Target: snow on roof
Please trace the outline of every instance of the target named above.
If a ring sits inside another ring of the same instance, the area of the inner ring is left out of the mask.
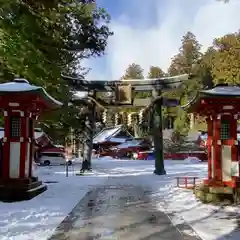
[[[100,143],[105,141],[112,137],[115,137],[112,135],[115,135],[121,130],[122,126],[123,125],[117,125],[117,126],[105,128],[96,135],[95,136],[93,140],[93,143]]]
[[[127,141],[117,146],[117,148],[122,149],[122,148],[135,147],[140,145],[142,141],[140,140],[130,140],[132,141]]]
[[[236,86],[216,86],[215,88],[207,90],[201,90],[201,93],[203,93],[211,95],[224,95],[239,96],[240,94],[240,87]]]
[[[107,141],[118,143],[123,143],[128,139],[126,138],[113,138],[115,137],[111,138]]]
[[[39,132],[40,131],[35,131],[34,134],[35,139],[37,139],[41,137],[44,133],[43,131]],[[4,128],[0,128],[0,138],[1,140],[4,136]]]
[[[57,105],[59,106],[63,106],[63,103],[62,103],[54,98],[48,94],[44,88],[42,88],[42,91],[46,97]]]
[[[0,92],[18,92],[33,91],[41,89],[41,87],[36,87],[38,86],[31,85],[27,82],[20,82],[16,81],[14,82],[9,82],[0,84]]]
[[[23,79],[16,79],[12,82],[9,82],[0,84],[0,93],[9,93],[25,92],[38,91],[51,101],[56,105],[62,106],[63,104],[55,99],[47,93],[45,89],[39,86],[31,85],[27,80]]]

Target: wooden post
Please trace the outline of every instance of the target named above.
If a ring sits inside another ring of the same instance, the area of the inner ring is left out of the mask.
[[[69,166],[67,160],[65,164],[66,168],[66,177],[68,177],[68,172],[69,168],[68,170]]]
[[[232,176],[233,182],[233,187],[236,187],[237,182],[239,179],[239,171],[238,154],[238,149],[237,132],[237,126],[238,114],[234,114],[236,115],[232,116],[230,127],[230,132],[232,143],[231,149],[232,159],[233,164],[236,166],[236,172],[234,176]],[[238,164],[238,168],[237,166]]]
[[[221,138],[220,134],[221,128],[221,116],[219,113],[217,116],[216,114],[213,120],[213,145],[214,143],[213,163],[212,170],[213,168],[213,173],[215,181],[219,182],[222,181],[222,177],[221,158]]]
[[[88,168],[90,171],[91,167],[91,161],[93,145],[93,137],[95,125],[95,103],[91,103],[90,107],[89,105],[89,109],[85,122],[85,137],[83,153],[83,161],[86,160],[88,161]],[[94,98],[96,94],[94,91],[92,94]]]
[[[157,175],[165,175],[166,173],[164,166],[164,162],[163,145],[163,136],[162,117],[162,103],[153,103],[152,110],[151,122],[152,126],[152,132],[154,144],[155,154],[155,168],[154,173]],[[153,101],[159,94],[159,92],[154,89],[152,92]]]
[[[211,151],[212,147],[213,129],[213,122],[211,117],[210,116],[207,120],[207,132],[208,136],[207,141],[208,157],[208,180],[211,180],[212,178],[212,155]]]

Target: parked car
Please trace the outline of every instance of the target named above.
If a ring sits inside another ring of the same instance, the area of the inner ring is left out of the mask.
[[[105,156],[110,156],[114,158],[127,158],[134,159],[138,154],[139,153],[137,152],[150,150],[152,146],[151,142],[147,139],[135,139],[131,140],[128,140],[125,142],[119,145],[105,150],[104,152],[100,153],[100,157]]]
[[[64,152],[41,152],[38,161],[40,164],[41,165],[47,166],[52,165],[62,165],[66,164],[66,161],[70,166],[72,163],[72,161],[67,159],[67,158]]]

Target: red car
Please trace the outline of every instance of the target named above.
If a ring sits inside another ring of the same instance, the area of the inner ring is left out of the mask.
[[[152,145],[150,141],[146,139],[134,139],[132,140],[128,140],[125,142],[117,146],[109,148],[109,149],[101,153],[100,152],[100,157],[106,156],[110,156],[114,158],[132,158],[130,159],[136,158],[139,152],[143,151],[147,151],[151,149],[152,147]]]

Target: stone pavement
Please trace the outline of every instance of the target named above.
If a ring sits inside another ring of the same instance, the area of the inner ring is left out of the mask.
[[[143,188],[129,185],[116,186],[112,185],[100,187],[87,193],[85,197],[78,203],[72,211],[63,221],[58,227],[53,235],[49,240],[93,240],[97,239],[102,240],[169,240],[196,240],[200,238],[182,234],[176,227],[174,227],[166,214],[155,209],[147,192]],[[189,230],[190,226],[184,226]]]

